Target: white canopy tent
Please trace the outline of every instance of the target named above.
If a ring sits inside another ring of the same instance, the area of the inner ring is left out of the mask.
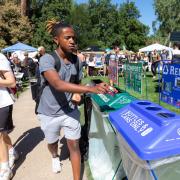
[[[171,48],[157,43],[150,45],[146,47],[139,49],[139,52],[146,52],[155,51],[153,50],[161,51],[165,49],[166,50],[170,51],[173,49]]]

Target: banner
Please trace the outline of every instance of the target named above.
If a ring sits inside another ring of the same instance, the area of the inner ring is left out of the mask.
[[[162,101],[172,105],[176,107],[180,108],[180,64],[163,64],[162,79],[162,84],[161,99]]]
[[[125,86],[129,89],[131,89],[137,92],[142,93],[142,72],[143,64],[141,63],[129,63],[125,64],[125,70],[124,74]]]

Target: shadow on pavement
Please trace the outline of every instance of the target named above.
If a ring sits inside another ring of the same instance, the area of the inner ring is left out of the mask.
[[[14,146],[16,149],[19,155],[19,158],[15,164],[13,168],[13,173],[15,176],[15,174],[17,170],[25,160],[26,159],[26,155],[32,151],[44,138],[43,132],[41,131],[40,127],[35,127],[23,133],[17,140],[14,144]]]

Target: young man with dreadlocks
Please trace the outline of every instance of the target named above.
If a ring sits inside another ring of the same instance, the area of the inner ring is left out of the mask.
[[[41,129],[43,130],[46,139],[48,143],[48,148],[52,156],[52,170],[56,173],[61,171],[60,161],[58,155],[58,143],[61,127],[64,131],[64,134],[67,141],[67,145],[70,153],[70,158],[72,166],[74,180],[80,180],[81,160],[80,152],[79,147],[79,142],[81,127],[79,120],[80,116],[76,103],[80,102],[80,93],[105,93],[108,91],[108,87],[105,83],[92,87],[87,86],[79,85],[77,79],[81,78],[81,69],[77,70],[77,65],[78,58],[73,53],[76,47],[76,38],[75,33],[72,27],[65,23],[61,22],[49,21],[47,25],[48,32],[52,35],[53,39],[57,46],[56,50],[54,52],[58,57],[61,65],[58,73],[57,70],[54,57],[52,54],[46,54],[40,58],[40,72],[42,76],[41,79],[47,82],[47,84],[43,90],[38,108],[38,117],[41,123]]]

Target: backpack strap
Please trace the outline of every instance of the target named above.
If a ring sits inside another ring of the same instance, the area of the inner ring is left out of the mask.
[[[38,108],[41,96],[45,87],[49,85],[48,81],[44,78],[44,81],[37,91],[38,91],[38,93],[35,99],[36,103],[35,109],[35,113],[38,114],[37,110]],[[61,67],[61,63],[59,58],[55,51],[54,50],[51,54],[50,52],[51,57],[52,55],[55,61],[55,68],[58,73]]]
[[[71,78],[70,82],[78,84],[80,83],[79,76],[80,66],[79,68],[80,65],[78,56],[73,54],[72,57],[74,63],[75,61],[74,65],[76,69],[77,73],[78,74],[74,77],[76,78]],[[71,82],[71,80],[72,80],[72,81]]]
[[[52,55],[55,61],[55,68],[58,73],[61,67],[61,62],[59,57],[55,51],[54,50],[51,54],[50,52],[51,57]]]
[[[71,78],[70,82],[74,83],[79,84],[80,80],[79,82],[79,68],[80,70],[79,64],[80,66],[79,60],[77,56],[77,55],[72,54],[72,59],[74,63],[77,73],[77,74],[75,78]],[[55,51],[54,51],[49,55],[52,55],[55,61],[55,68],[58,73],[61,67],[61,62],[59,57]]]

